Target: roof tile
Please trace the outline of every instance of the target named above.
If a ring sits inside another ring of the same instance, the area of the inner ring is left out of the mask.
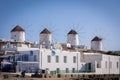
[[[101,38],[97,36],[96,36],[90,41],[101,41],[103,39]]]
[[[51,33],[46,27],[44,30],[39,33],[41,34],[51,34]]]
[[[22,32],[26,31],[18,25],[12,29],[11,32],[20,31],[24,31]]]
[[[69,34],[78,34],[75,30],[71,29],[68,33]]]

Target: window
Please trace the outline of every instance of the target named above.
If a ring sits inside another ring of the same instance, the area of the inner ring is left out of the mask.
[[[73,56],[73,63],[76,63],[76,56]]]
[[[69,68],[66,68],[66,73],[69,73]]]
[[[67,63],[67,56],[64,56],[64,63]]]
[[[60,73],[60,69],[58,67],[56,70],[56,73]]]
[[[118,61],[116,64],[117,68],[119,67]]]
[[[26,54],[22,55],[22,61],[28,61],[28,56],[29,55]]]
[[[59,56],[56,56],[56,63],[60,62],[59,61]]]
[[[105,61],[105,68],[107,68],[107,61]]]
[[[91,71],[92,67],[91,68],[92,64],[93,63],[87,63],[87,67],[88,71]]]
[[[100,63],[97,62],[97,68],[101,68]]]
[[[33,51],[30,51],[30,56],[33,56]]]
[[[37,61],[37,55],[34,55],[34,61]]]
[[[48,54],[47,59],[48,63],[52,62],[51,61],[51,56],[49,55]]]
[[[110,60],[110,63],[109,67],[112,68],[112,62]]]
[[[72,68],[72,72],[75,73],[75,68]]]
[[[16,61],[21,61],[21,56],[20,55],[18,56],[17,57]]]

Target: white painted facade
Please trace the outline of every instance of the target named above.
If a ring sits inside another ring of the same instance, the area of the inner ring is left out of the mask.
[[[26,50],[21,48],[19,48],[18,51],[21,54],[17,55],[16,54],[16,59],[18,64],[17,68],[16,66],[18,73],[20,70],[20,72],[24,70],[27,72],[30,72],[34,69],[30,70],[30,65],[37,70],[38,69],[44,69],[44,70],[48,69],[50,71],[57,71],[58,68],[59,70],[58,74],[59,73],[67,73],[66,70],[67,67],[69,73],[76,72],[80,70],[81,65],[80,56],[80,52],[74,52],[66,51],[58,50],[54,50],[56,54],[54,55],[52,55],[52,50],[48,49],[38,49],[26,48]],[[20,58],[23,56],[23,55],[27,55],[28,57],[28,59],[26,60]],[[33,51],[33,55],[31,56],[30,50],[31,51]],[[48,62],[48,55],[50,58],[50,62]],[[35,55],[37,59],[36,60],[35,62],[34,58],[35,60],[34,56]],[[64,62],[64,57],[66,57],[66,62]],[[56,61],[56,56],[58,57],[58,61]],[[19,57],[20,59],[18,60]],[[73,70],[74,68],[74,72]]]
[[[67,43],[70,43],[71,45],[78,46],[79,44],[78,34],[68,34],[67,37]]]
[[[46,34],[42,33],[41,35],[40,33],[40,44],[51,44],[52,42],[52,34]]]
[[[95,61],[99,62],[103,59],[102,58],[101,54],[97,53],[84,53],[84,57],[83,57],[85,62],[87,63],[91,63],[91,67],[90,71],[95,72]]]
[[[96,73],[100,74],[104,74],[102,73],[107,74],[120,74],[120,57],[118,56],[104,55],[102,55],[102,60],[100,62],[96,62]],[[101,66],[99,69],[97,66],[97,64],[100,64]]]
[[[81,66],[80,63],[80,52],[73,52],[67,51],[55,50],[56,54],[53,56],[52,57],[51,50],[40,50],[41,54],[40,57],[42,61],[41,64],[42,62],[41,67],[43,69],[49,69],[51,71],[56,71],[58,67],[60,71],[60,73],[67,73],[66,71],[66,67],[69,71],[69,73],[72,73],[73,67],[76,73],[77,70],[78,71]],[[47,60],[49,55],[51,59],[51,60],[49,63]],[[56,62],[56,57],[58,57],[58,62]],[[66,62],[64,62],[64,57],[66,57]],[[73,57],[75,57],[75,62],[73,62]]]
[[[95,50],[102,51],[102,41],[91,41],[91,50]]]
[[[11,39],[12,39],[16,42],[24,42],[25,40],[25,32],[23,31],[14,31],[16,32],[11,32]]]
[[[96,73],[97,74],[120,74],[120,56],[109,55],[98,53],[84,53],[84,58],[86,63],[91,63],[91,71]]]

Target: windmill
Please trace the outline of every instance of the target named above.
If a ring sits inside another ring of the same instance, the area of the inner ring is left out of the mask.
[[[98,37],[99,38],[98,41],[100,41],[101,42],[101,51],[103,51],[103,50],[107,50],[107,47],[106,46],[110,45],[108,44],[109,40],[107,40],[108,38],[107,38],[109,35],[106,34],[105,31],[103,31],[102,29],[95,29],[94,33],[91,35],[93,38]],[[92,43],[91,43],[91,47],[92,47]],[[92,41],[91,41],[92,42]]]
[[[81,40],[85,38],[86,37],[82,34],[86,33],[83,31],[84,28],[85,27],[78,24],[77,25],[73,25],[67,30],[67,33],[69,29],[70,32],[71,29],[75,30],[78,34],[79,45],[83,43],[83,40]]]

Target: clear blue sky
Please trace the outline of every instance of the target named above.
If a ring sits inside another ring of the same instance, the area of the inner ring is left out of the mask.
[[[48,28],[53,34],[53,40],[54,42],[58,41],[64,43],[65,43],[67,38],[66,39],[67,34],[70,29],[75,29],[77,32],[78,30],[80,43],[82,45],[87,45],[90,49],[90,43],[91,39],[95,36],[101,36],[103,39],[103,49],[106,50],[120,50],[120,0],[0,0],[0,38],[5,38],[9,39],[10,37],[10,30],[16,26],[17,25],[19,25],[23,27],[26,31],[26,40],[33,42],[35,41],[39,42],[39,34],[44,28]]]

